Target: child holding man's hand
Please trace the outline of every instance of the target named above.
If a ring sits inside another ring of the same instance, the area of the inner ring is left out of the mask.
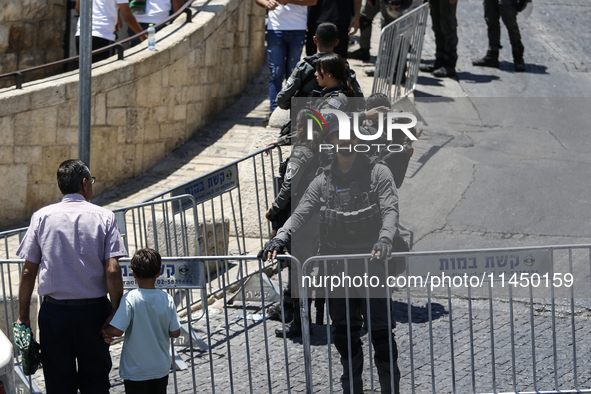
[[[154,250],[145,248],[137,251],[131,261],[131,268],[139,288],[131,291],[123,296],[119,308],[111,322],[103,331],[103,337],[107,343],[113,342],[113,336],[121,336],[125,331],[125,338],[120,363],[120,375],[124,380],[126,394],[167,394],[168,375],[171,367],[171,358],[169,354],[170,343],[169,338],[177,338],[180,334],[180,326],[173,298],[165,292],[154,287],[161,270],[161,256]]]

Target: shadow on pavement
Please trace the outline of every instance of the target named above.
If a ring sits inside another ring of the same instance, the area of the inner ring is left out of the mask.
[[[501,78],[495,75],[477,74],[473,74],[469,72],[458,72],[457,75],[458,79],[462,81],[470,81],[473,83],[487,83],[498,80]]]
[[[397,323],[409,323],[408,312],[408,305],[409,304],[395,301],[393,303],[393,317]],[[429,321],[428,306],[417,306],[411,305],[411,315],[412,323],[425,323]],[[441,304],[435,303],[431,303],[431,312],[432,320],[436,320],[449,314]]]
[[[310,338],[312,346],[323,346],[327,344],[327,330],[325,325],[319,326],[311,325],[311,334]],[[399,323],[408,323],[408,304],[403,302],[393,301],[392,304],[392,318]],[[412,323],[427,323],[429,319],[428,307],[426,303],[424,306],[419,306],[411,305],[411,315]],[[445,310],[444,306],[438,303],[431,303],[431,312],[432,320],[436,320],[448,315],[450,313]],[[288,339],[295,343],[302,343],[301,337]],[[362,335],[368,334],[367,333],[366,329],[362,329]],[[331,327],[331,333],[335,329]]]
[[[435,86],[441,87],[444,85],[441,83],[441,79],[432,77],[428,77],[419,75],[417,82],[418,85]]]
[[[455,100],[454,98],[448,97],[444,97],[439,95],[435,95],[417,90],[415,90],[414,93],[415,98],[415,102],[431,102],[430,98],[437,98],[436,102],[454,102]]]
[[[530,63],[526,63],[526,68],[525,73],[536,74],[543,74],[548,75],[549,73],[547,71],[548,67],[544,65],[534,64]],[[499,69],[503,71],[511,72],[515,72],[514,69],[514,64],[510,62],[504,61],[500,61]]]

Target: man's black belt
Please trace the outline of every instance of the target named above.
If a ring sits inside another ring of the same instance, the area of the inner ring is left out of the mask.
[[[76,299],[69,299],[59,300],[54,298],[50,296],[44,296],[42,301],[53,304],[66,305],[75,306],[88,305],[99,304],[107,300],[106,296],[96,298]]]

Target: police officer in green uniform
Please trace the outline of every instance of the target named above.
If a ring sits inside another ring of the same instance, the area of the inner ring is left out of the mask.
[[[291,215],[291,210],[295,209],[308,186],[313,179],[320,165],[318,146],[323,134],[317,123],[313,123],[313,139],[308,141],[305,126],[309,117],[314,113],[305,109],[298,114],[296,123],[297,133],[297,140],[292,149],[291,154],[287,162],[287,167],[281,188],[270,208],[266,213],[266,218],[271,221],[283,212],[287,211]],[[317,216],[311,220],[298,232],[293,237],[290,253],[297,257],[300,261],[304,261],[310,257],[316,255],[318,250],[318,235],[319,221]],[[291,266],[288,262],[288,275],[287,287],[284,293],[284,304],[286,316],[294,311],[299,311],[299,298],[291,298]],[[295,313],[293,322],[285,334],[287,338],[301,336],[301,321],[299,313]],[[276,335],[282,337],[284,330],[276,330]]]
[[[283,109],[291,109],[291,97],[308,97],[313,95],[314,90],[318,92],[322,89],[318,84],[315,76],[317,60],[329,53],[333,53],[334,48],[338,42],[338,34],[337,27],[331,23],[323,23],[318,26],[314,37],[314,41],[317,45],[317,53],[311,56],[306,57],[298,63],[282,89],[278,94],[276,100],[278,106]],[[355,72],[347,66],[347,78],[356,94],[356,97],[363,97],[362,91],[356,78]]]
[[[372,164],[367,156],[353,149],[359,141],[355,136],[350,140],[339,140],[338,128],[329,128],[328,140],[337,150],[336,157],[330,166],[323,169],[311,183],[294,212],[277,234],[259,253],[259,257],[269,259],[284,252],[293,234],[302,228],[315,215],[320,216],[321,225],[320,232],[321,254],[329,255],[371,253],[370,270],[383,270],[384,262],[392,250],[393,239],[397,233],[398,219],[398,198],[392,174],[386,166],[380,163]],[[333,341],[341,356],[343,371],[341,378],[344,393],[350,393],[351,385],[354,393],[363,393],[363,355],[360,331],[367,311],[365,299],[361,298],[330,298],[329,306],[333,329]],[[393,325],[388,320],[388,300],[385,293],[382,298],[371,298],[369,314],[374,357],[382,393],[399,393],[400,373],[397,364],[397,348],[392,329]],[[348,259],[347,265],[349,274],[354,267],[364,269],[364,262]],[[336,262],[331,269],[343,267],[342,262]],[[347,333],[348,325],[350,329],[350,342]],[[389,372],[391,363],[393,375]]]

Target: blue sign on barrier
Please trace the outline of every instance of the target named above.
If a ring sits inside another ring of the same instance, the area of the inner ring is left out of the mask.
[[[175,259],[174,261],[163,259],[160,275],[157,279],[155,284],[156,288],[203,288],[205,279],[204,261],[200,260],[191,260]],[[124,288],[129,289],[138,287],[132,272],[129,259],[119,261],[122,272],[123,282]]]
[[[238,169],[236,164],[206,175],[170,191],[172,197],[188,194],[192,195],[195,199],[196,204],[203,202],[238,187]],[[187,200],[183,202],[182,207],[183,210],[192,206],[192,202]]]

